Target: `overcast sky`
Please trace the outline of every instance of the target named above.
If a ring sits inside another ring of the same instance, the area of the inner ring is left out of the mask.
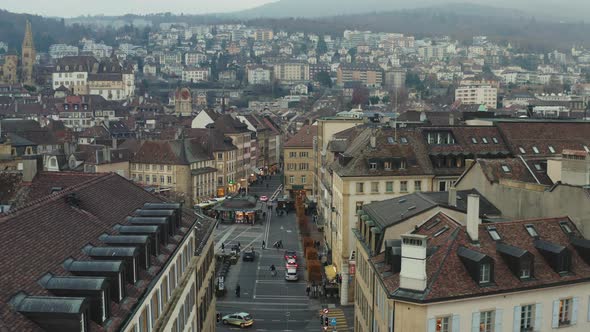
[[[72,17],[89,14],[94,15],[100,14],[111,15],[120,15],[129,13],[136,14],[156,13],[165,12],[196,14],[206,13],[229,12],[254,7],[266,3],[276,1],[274,0],[87,0],[83,1],[77,0],[14,0],[10,1],[6,0],[0,7],[12,12],[36,14],[47,16]]]

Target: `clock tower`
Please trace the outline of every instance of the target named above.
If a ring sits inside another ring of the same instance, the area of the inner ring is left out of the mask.
[[[175,96],[175,114],[180,115],[186,116],[191,115],[192,111],[192,98],[191,93],[189,89],[185,87],[177,89]]]

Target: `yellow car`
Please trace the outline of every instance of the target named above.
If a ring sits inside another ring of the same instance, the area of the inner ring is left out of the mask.
[[[223,324],[228,325],[228,324],[232,325],[239,326],[243,328],[253,325],[254,321],[250,315],[249,313],[241,312],[237,313],[235,313],[224,316],[223,316],[222,320]]]

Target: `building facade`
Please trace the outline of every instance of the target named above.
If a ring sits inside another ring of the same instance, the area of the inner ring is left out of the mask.
[[[497,109],[497,89],[493,87],[489,86],[460,86],[455,91],[455,100],[459,101],[463,104],[472,105],[484,105],[488,108],[493,109]]]
[[[306,125],[294,136],[289,139],[284,145],[283,153],[284,171],[284,188],[285,194],[295,197],[300,193],[304,193],[307,197],[314,198],[315,194],[314,179],[315,164],[314,155],[314,142],[316,141],[317,127],[312,125]]]
[[[369,87],[378,87],[382,85],[383,81],[383,74],[382,69],[378,65],[367,63],[347,64],[343,63],[338,67],[337,74],[337,84],[342,87],[345,83],[354,82],[358,82]]]

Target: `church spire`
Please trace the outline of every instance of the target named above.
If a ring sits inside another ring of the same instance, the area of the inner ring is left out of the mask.
[[[30,85],[34,84],[33,75],[33,67],[36,60],[36,53],[33,40],[32,28],[29,20],[26,21],[25,33],[22,45],[21,61],[22,69],[22,82]]]

